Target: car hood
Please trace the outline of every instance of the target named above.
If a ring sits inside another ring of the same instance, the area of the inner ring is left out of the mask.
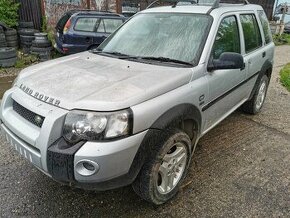
[[[123,60],[98,55],[88,52],[84,52],[78,54],[61,58],[36,65],[25,69],[19,76],[17,80],[16,85],[29,94],[38,99],[58,106],[67,109],[84,109],[100,111],[109,111],[127,108],[150,99],[181,86],[189,82],[192,75],[192,69],[153,65]]]

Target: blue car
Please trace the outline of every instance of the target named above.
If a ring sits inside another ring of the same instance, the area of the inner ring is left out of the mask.
[[[117,13],[103,12],[92,11],[86,10],[80,11],[70,11],[64,14],[58,22],[56,26],[56,41],[55,48],[60,52],[64,54],[72,54],[92,49],[97,47],[112,33],[117,29],[125,22],[126,18],[122,15],[116,14]]]

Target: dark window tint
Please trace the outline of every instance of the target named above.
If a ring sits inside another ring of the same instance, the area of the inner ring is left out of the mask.
[[[223,19],[219,27],[218,31],[213,48],[213,57],[214,59],[218,59],[222,53],[227,52],[231,52],[240,53],[240,42],[238,26],[235,16],[231,16]]]
[[[247,53],[256,49],[262,46],[262,41],[261,36],[257,22],[255,15],[251,14],[247,14],[245,15],[241,15],[240,17],[243,30],[245,43],[245,47],[246,53]]]
[[[122,20],[118,19],[103,19],[105,27],[106,32],[109,33],[113,33],[123,22]]]
[[[79,18],[76,23],[74,29],[79,31],[94,32],[98,23],[100,22],[100,18],[88,17],[86,18],[82,17],[84,18]]]
[[[272,41],[270,28],[268,20],[266,15],[264,11],[260,11],[258,12],[259,16],[262,26],[265,38],[265,40],[266,44],[270,43]]]

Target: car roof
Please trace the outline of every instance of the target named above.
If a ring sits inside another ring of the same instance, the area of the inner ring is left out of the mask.
[[[124,18],[124,16],[116,13],[105,11],[88,10],[72,10],[67,13],[69,13],[74,16],[83,15],[89,15],[102,16],[113,17],[120,18]]]
[[[170,13],[168,12],[177,13],[186,13],[207,14],[216,14],[214,15],[223,14],[228,12],[239,11],[248,11],[259,10],[263,10],[263,9],[260,5],[250,4],[229,4],[221,3],[218,7],[214,8],[210,5],[204,5],[192,4],[184,5],[168,6],[164,6],[152,8],[147,9],[139,13],[158,13],[156,12],[163,13]]]

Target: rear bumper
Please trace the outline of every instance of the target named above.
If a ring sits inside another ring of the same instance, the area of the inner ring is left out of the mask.
[[[87,189],[104,190],[115,188],[127,185],[133,182],[137,175],[141,167],[141,162],[135,159],[137,154],[143,153],[139,149],[147,131],[142,132],[126,138],[115,141],[105,142],[84,142],[71,147],[66,147],[61,145],[62,133],[62,126],[66,115],[68,111],[45,103],[40,103],[38,100],[27,94],[17,87],[13,87],[4,94],[0,109],[0,128],[2,133],[10,145],[14,147],[22,156],[46,174],[55,180],[64,183]],[[13,100],[25,108],[45,118],[41,128],[33,124],[16,112],[13,108]],[[85,167],[86,163],[93,163],[96,168],[92,172],[88,172],[87,168]]]
[[[81,45],[71,44],[67,44],[63,43],[58,40],[54,45],[55,49],[61,53],[63,54],[70,55],[68,54],[73,54],[85,51],[87,51],[89,47],[89,45]]]

